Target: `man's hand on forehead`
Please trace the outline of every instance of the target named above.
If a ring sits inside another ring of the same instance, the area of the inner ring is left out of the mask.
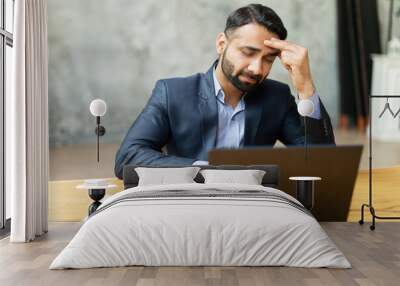
[[[301,65],[303,61],[307,60],[307,49],[293,43],[278,39],[272,38],[269,40],[265,40],[264,43],[267,47],[275,49],[279,51],[278,57],[280,58],[282,63],[287,70],[290,71],[297,65]]]
[[[265,40],[264,43],[267,47],[273,48],[281,51],[285,50],[294,51],[302,47],[295,44],[287,41],[274,38],[269,39],[271,40]]]
[[[314,92],[314,87],[309,66],[308,53],[307,49],[299,45],[283,40],[272,38],[269,40],[265,40],[264,45],[268,47],[279,51],[278,57],[279,57],[283,65],[288,71],[291,78],[294,86],[298,92],[301,99],[305,99],[311,97]]]

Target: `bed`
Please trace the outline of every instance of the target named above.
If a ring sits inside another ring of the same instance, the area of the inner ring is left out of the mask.
[[[72,240],[52,262],[50,269],[113,267],[138,265],[151,266],[271,266],[351,268],[350,263],[325,232],[311,213],[294,198],[278,189],[279,167],[272,165],[258,166],[200,166],[202,170],[208,169],[231,170],[265,170],[260,185],[231,183],[205,183],[202,175],[198,172],[193,183],[138,185],[139,177],[136,171],[138,166],[126,166],[124,170],[124,182],[125,190],[106,199],[94,214],[87,219]]]

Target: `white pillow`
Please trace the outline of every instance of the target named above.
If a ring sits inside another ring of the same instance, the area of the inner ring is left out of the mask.
[[[174,184],[195,183],[194,179],[201,168],[197,167],[193,167],[167,168],[162,168],[138,167],[134,169],[138,175],[139,179],[138,186],[159,185],[170,184]]]
[[[262,170],[253,170],[249,169],[245,170],[228,170],[208,169],[199,171],[205,179],[205,183],[231,183],[242,184],[257,185],[261,185],[264,176],[266,172]]]

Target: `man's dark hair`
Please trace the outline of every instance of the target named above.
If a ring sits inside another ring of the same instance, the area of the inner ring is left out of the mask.
[[[240,8],[231,13],[228,17],[226,22],[226,26],[224,32],[228,35],[238,28],[245,25],[252,23],[256,23],[266,28],[270,32],[277,34],[280,39],[282,40],[286,39],[287,35],[287,31],[282,22],[280,18],[271,8],[264,6],[260,4],[251,4]]]

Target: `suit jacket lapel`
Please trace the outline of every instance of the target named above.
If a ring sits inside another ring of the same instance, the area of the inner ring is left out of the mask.
[[[244,141],[244,145],[250,145],[254,144],[261,117],[262,116],[263,106],[262,101],[258,100],[260,94],[256,92],[252,92],[245,96],[245,124]]]
[[[214,85],[213,80],[213,72],[215,62],[212,66],[203,77],[200,83],[199,94],[199,109],[202,119],[202,130],[201,130],[203,145],[203,151],[202,158],[207,158],[209,150],[214,149],[216,145],[218,125],[218,111]]]

